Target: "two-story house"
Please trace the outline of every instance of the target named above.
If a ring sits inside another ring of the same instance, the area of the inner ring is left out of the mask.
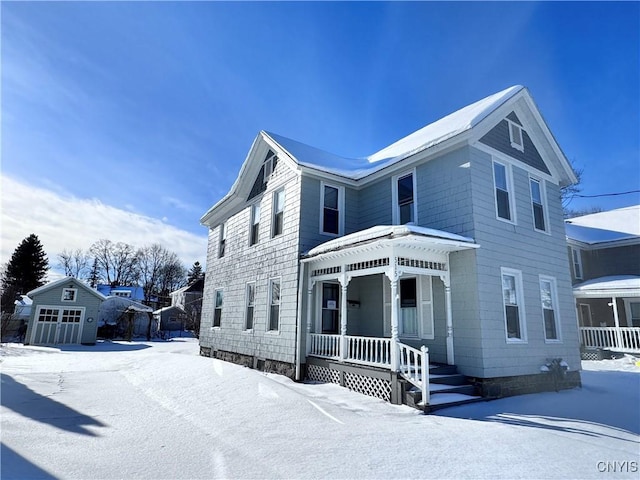
[[[578,335],[559,189],[577,179],[526,88],[517,85],[476,102],[363,159],[344,158],[263,130],[258,134],[230,191],[203,216],[200,222],[209,228],[207,267],[200,337],[201,353],[296,378],[335,382],[398,403],[404,400],[405,382],[420,392],[422,405],[431,405],[440,387],[428,383],[437,376],[423,374],[430,363],[455,366],[486,396],[509,395],[553,388],[544,365],[552,358],[562,358],[565,366],[564,387],[580,384],[580,363]]]
[[[608,349],[620,352],[631,352],[640,353],[640,205],[628,207],[577,217],[566,220],[566,232],[573,287],[581,333],[584,358],[593,358],[593,349]]]

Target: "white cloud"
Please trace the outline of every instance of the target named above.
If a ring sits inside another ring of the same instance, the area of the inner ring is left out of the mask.
[[[106,205],[96,199],[80,199],[70,195],[62,195],[54,191],[34,186],[2,175],[0,180],[2,196],[1,215],[1,236],[0,263],[8,261],[18,244],[31,233],[35,233],[40,240],[49,259],[50,266],[55,267],[57,263],[57,254],[66,249],[87,249],[96,241],[103,238],[116,242],[125,242],[138,247],[155,243],[159,243],[179,256],[187,268],[197,261],[204,265],[206,260],[207,244],[207,236],[204,227],[202,236],[182,230],[156,219]]]

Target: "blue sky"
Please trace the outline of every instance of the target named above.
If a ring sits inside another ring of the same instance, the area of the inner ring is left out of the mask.
[[[2,159],[3,203],[2,262],[28,233],[39,233],[51,259],[63,248],[87,247],[101,237],[142,245],[162,238],[189,263],[206,260],[206,229],[198,224],[200,216],[229,190],[258,131],[265,129],[344,156],[365,156],[462,107],[517,83],[527,86],[567,157],[583,170],[583,195],[594,195],[640,189],[640,4],[636,2],[538,2],[287,3],[2,2]],[[610,209],[640,203],[639,194],[574,200],[571,208],[600,207]],[[36,211],[38,223],[27,219]]]

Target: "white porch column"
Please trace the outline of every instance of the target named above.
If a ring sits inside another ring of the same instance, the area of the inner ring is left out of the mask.
[[[446,315],[446,340],[447,362],[450,366],[455,364],[454,351],[452,312],[451,292],[449,275],[445,275],[445,276],[441,277],[443,281],[445,289]]]
[[[617,305],[617,298],[612,296],[612,303],[614,319],[615,324],[615,328],[617,348],[624,348],[622,340],[622,335],[620,327],[619,320]]]
[[[306,351],[307,357],[311,352],[311,338],[312,322],[313,300],[313,293],[315,282],[311,281],[308,288],[307,293],[307,298],[306,321]]]
[[[347,359],[347,341],[346,337],[347,333],[347,294],[348,284],[350,279],[344,274],[340,276],[339,281],[341,286],[340,299],[340,334],[341,336],[340,341],[341,347],[340,356],[342,360]]]
[[[399,341],[399,332],[398,289],[398,278],[394,268],[390,280],[391,304],[391,370],[395,372],[399,370],[398,345]]]

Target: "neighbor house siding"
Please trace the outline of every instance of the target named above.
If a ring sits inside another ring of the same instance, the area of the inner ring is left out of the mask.
[[[579,280],[580,282],[599,277],[613,275],[640,275],[640,245],[630,245],[610,248],[602,248],[590,250],[582,250],[583,279]]]
[[[545,181],[547,195],[549,234],[534,230],[529,187],[529,173],[514,162],[512,166],[514,203],[517,221],[516,225],[496,219],[491,155],[474,149],[472,153],[472,185],[474,209],[474,239],[482,246],[477,251],[477,284],[482,331],[482,356],[484,360],[481,377],[493,377],[534,374],[539,372],[538,367],[551,357],[562,357],[574,369],[580,369],[579,351],[575,348],[577,335],[576,316],[571,290],[569,266],[564,243],[565,234],[558,185]],[[522,272],[526,339],[526,343],[510,343],[506,342],[501,279],[501,267],[511,268]],[[555,278],[557,282],[561,338],[565,341],[556,343],[545,343],[539,283],[539,274]]]
[[[220,226],[211,229],[209,235],[206,276],[200,336],[201,345],[212,349],[238,353],[250,357],[294,364],[295,354],[299,244],[300,202],[300,177],[283,162],[278,162],[264,192],[227,220],[225,256],[218,258],[218,251]],[[278,331],[268,331],[268,318],[269,310],[268,295],[269,281],[275,278],[280,279],[281,295],[279,326]],[[284,187],[284,210],[282,234],[272,238],[273,192]],[[245,331],[245,295],[247,282],[255,282],[256,290],[253,330]],[[261,206],[259,242],[249,247],[250,204],[258,200]],[[220,327],[213,328],[215,289],[223,289],[224,295]]]

